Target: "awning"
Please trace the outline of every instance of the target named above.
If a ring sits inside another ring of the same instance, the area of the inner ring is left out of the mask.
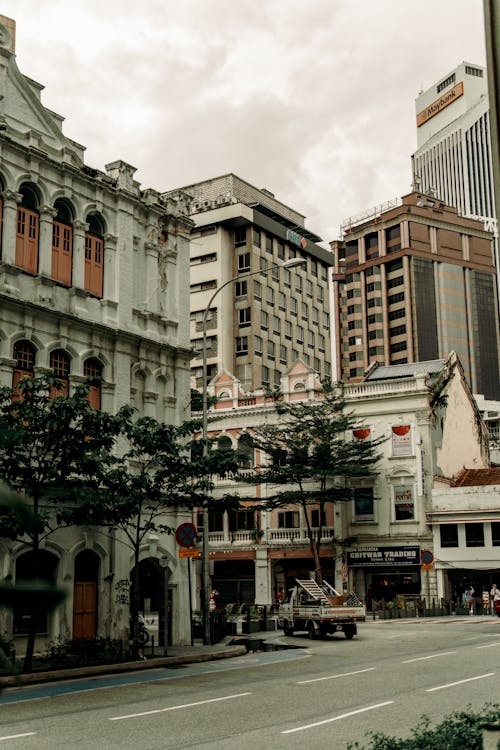
[[[469,560],[456,560],[452,562],[435,560],[434,562],[436,569],[451,569],[455,570],[464,569],[469,570],[500,571],[500,560],[477,560],[473,561]]]

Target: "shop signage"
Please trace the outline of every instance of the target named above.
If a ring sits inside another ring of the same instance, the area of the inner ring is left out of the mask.
[[[411,431],[411,425],[398,425],[392,427],[392,456],[406,456],[412,454]]]
[[[292,230],[288,229],[286,235],[286,239],[291,243],[303,248],[307,247],[307,240],[298,233]]]
[[[430,119],[436,115],[463,95],[464,90],[464,86],[463,82],[460,82],[436,100],[419,113],[417,115],[417,127],[421,126]]]
[[[399,546],[397,547],[368,547],[360,548],[347,552],[347,563],[349,567],[405,566],[412,565],[420,565],[420,548],[417,546]]]
[[[178,551],[179,558],[199,558],[200,556],[199,549],[195,547],[181,547]]]

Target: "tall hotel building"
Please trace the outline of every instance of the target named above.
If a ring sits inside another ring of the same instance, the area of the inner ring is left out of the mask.
[[[487,229],[496,232],[495,208],[487,76],[485,68],[464,62],[433,86],[419,94],[416,100],[417,149],[412,157],[412,167],[415,189],[436,197],[448,205],[457,207],[459,215],[481,219]],[[500,281],[498,246],[495,242],[495,264],[497,268],[497,281]]]
[[[299,358],[325,378],[331,375],[329,272],[334,260],[331,252],[318,245],[322,238],[305,228],[305,216],[281,202],[269,191],[256,188],[231,173],[181,188],[191,199],[190,217],[195,224],[191,234],[190,275],[191,344],[196,354],[192,362],[192,384],[199,388],[202,384],[202,365],[203,315],[215,291],[231,279],[237,277],[214,300],[207,315],[207,353],[208,381],[223,369],[238,378],[244,391],[278,389],[282,375]],[[271,271],[264,270],[296,256],[307,260],[304,265],[286,269],[275,268]]]
[[[387,365],[411,363],[446,358],[452,350],[458,354],[471,389],[489,399],[500,399],[499,333],[496,277],[493,259],[493,236],[480,221],[459,216],[457,210],[424,193],[413,193],[343,224],[343,240],[330,243],[336,260],[333,276],[336,338],[335,367],[337,378],[347,381],[361,380],[367,368],[376,361]]]

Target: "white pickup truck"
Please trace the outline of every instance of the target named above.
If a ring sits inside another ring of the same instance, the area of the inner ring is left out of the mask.
[[[321,587],[313,580],[302,580],[296,579],[296,586],[289,590],[287,598],[278,607],[278,625],[283,628],[285,635],[290,636],[296,631],[307,631],[311,639],[334,632],[339,629],[343,631],[347,639],[352,639],[357,632],[357,622],[366,621],[366,610],[355,594],[342,595],[325,581]]]

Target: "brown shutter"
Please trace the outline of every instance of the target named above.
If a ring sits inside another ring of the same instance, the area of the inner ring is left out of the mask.
[[[20,206],[17,211],[16,253],[15,258],[15,265],[31,273],[36,274],[38,266],[39,217],[37,213]]]
[[[52,278],[59,281],[67,286],[71,286],[72,256],[72,228],[64,223],[53,221],[53,228],[52,257]]]
[[[103,262],[104,246],[102,238],[87,234],[85,236],[85,277],[84,281],[85,289],[98,297],[102,297],[103,289]]]

